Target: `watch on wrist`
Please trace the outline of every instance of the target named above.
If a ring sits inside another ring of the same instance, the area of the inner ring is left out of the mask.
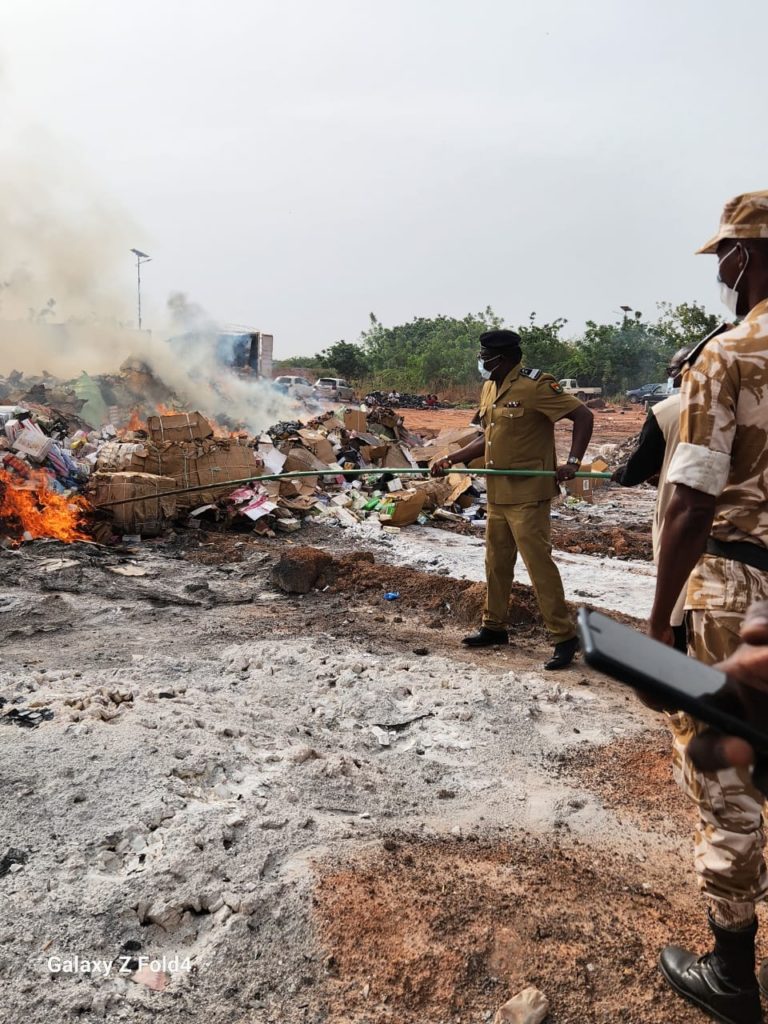
[[[573,466],[577,466],[577,467],[581,465],[581,460],[573,455],[569,455],[566,461],[566,465]]]

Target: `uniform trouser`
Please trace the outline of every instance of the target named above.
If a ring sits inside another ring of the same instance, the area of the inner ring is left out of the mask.
[[[552,558],[550,509],[552,500],[510,505],[489,504],[486,531],[486,563],[487,595],[483,618],[483,627],[500,630],[506,629],[509,601],[518,551],[522,557],[534,588],[538,604],[545,624],[555,643],[573,638],[576,633],[566,605],[560,574]]]
[[[768,875],[764,859],[763,796],[752,784],[750,774],[736,769],[708,772],[700,772],[688,758],[687,747],[691,738],[705,726],[683,713],[669,717],[673,735],[673,764],[676,781],[697,808],[699,820],[695,835],[694,862],[700,888],[706,897],[715,920],[726,927],[738,927],[752,921],[756,903],[768,896]],[[734,652],[739,643],[739,630],[746,609],[752,601],[768,599],[768,575],[735,562],[706,557],[693,574],[689,594],[696,604],[708,600],[719,607],[695,608],[687,613],[690,655],[705,663],[714,665]]]

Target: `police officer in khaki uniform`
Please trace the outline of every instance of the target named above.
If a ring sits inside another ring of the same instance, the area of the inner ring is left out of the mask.
[[[553,656],[543,667],[556,670],[570,665],[578,647],[574,626],[566,606],[561,578],[551,555],[551,502],[558,492],[557,482],[574,478],[592,434],[593,415],[580,401],[564,393],[554,377],[537,369],[523,369],[520,337],[515,332],[501,329],[483,333],[478,368],[486,381],[480,399],[480,420],[486,435],[433,465],[432,475],[442,475],[457,463],[469,463],[484,456],[487,469],[550,470],[556,476],[487,477],[488,515],[486,534],[486,561],[487,595],[481,630],[462,641],[470,648],[509,643],[506,627],[509,601],[518,551],[523,558],[535,591],[542,617],[555,645]],[[574,422],[571,452],[565,464],[557,468],[553,424],[564,417]]]

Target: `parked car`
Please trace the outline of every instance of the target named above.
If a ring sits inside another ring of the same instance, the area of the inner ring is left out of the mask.
[[[350,401],[354,400],[354,390],[346,380],[338,378],[320,378],[315,384],[314,389],[317,397],[327,399],[333,401]]]
[[[560,380],[559,384],[564,393],[573,395],[581,401],[586,401],[592,398],[599,398],[602,394],[602,389],[598,387],[589,387],[581,386],[576,379],[569,378]]]
[[[680,390],[679,388],[668,389],[665,384],[662,390],[658,390],[658,386],[651,394],[646,395],[643,404],[647,410],[663,401],[669,396],[679,394]]]
[[[649,383],[634,389],[628,390],[625,393],[626,397],[634,404],[642,404],[645,400],[646,396],[658,393],[657,389],[666,389],[666,383],[662,384]]]
[[[294,397],[303,398],[314,397],[315,392],[312,384],[303,377],[290,375],[287,375],[274,378],[273,385],[279,390]]]

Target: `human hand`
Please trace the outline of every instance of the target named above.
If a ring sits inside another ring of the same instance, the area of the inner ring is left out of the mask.
[[[563,464],[558,467],[556,471],[556,478],[559,483],[561,483],[565,481],[574,479],[579,466],[571,464]]]
[[[669,646],[674,646],[674,635],[673,630],[668,621],[664,623],[660,623],[652,617],[648,622],[647,635],[656,640]]]
[[[452,467],[451,461],[447,458],[442,458],[433,463],[430,469],[430,474],[434,477],[440,477],[446,475]]]
[[[733,655],[717,667],[726,672],[749,718],[758,726],[768,726],[768,601],[753,604],[748,610],[741,629],[742,644]],[[708,730],[691,740],[688,750],[694,764],[702,771],[714,771],[728,767],[746,769],[755,763],[755,752],[748,742],[738,737],[728,736],[712,730]],[[763,792],[768,793],[768,766],[763,756],[755,772],[754,782]]]

